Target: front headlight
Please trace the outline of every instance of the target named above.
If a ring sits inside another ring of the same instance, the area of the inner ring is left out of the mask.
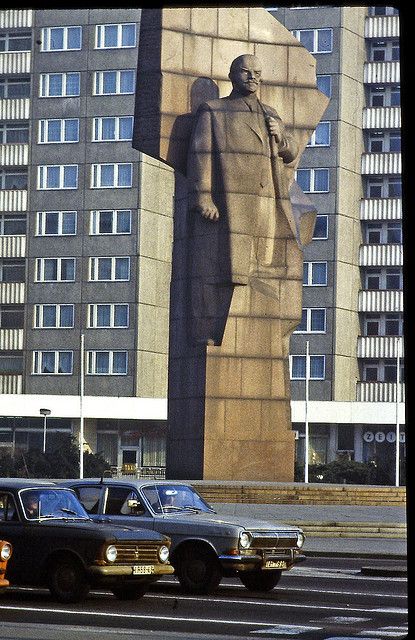
[[[297,544],[298,548],[302,548],[303,544],[304,544],[305,538],[304,534],[302,532],[298,532],[300,533],[297,533]]]
[[[239,538],[239,544],[240,548],[244,549],[248,549],[250,547],[252,540],[250,533],[246,532],[241,532]]]
[[[109,545],[106,549],[105,554],[106,560],[109,562],[115,562],[115,561],[117,557],[117,549],[115,545]]]
[[[165,563],[167,563],[169,559],[169,549],[167,546],[163,545],[159,548],[158,553],[158,555],[160,562]]]
[[[8,543],[4,543],[1,548],[0,551],[0,556],[1,560],[6,561],[8,561],[12,554],[12,548],[10,544]]]

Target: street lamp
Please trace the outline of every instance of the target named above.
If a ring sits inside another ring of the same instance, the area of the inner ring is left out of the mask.
[[[46,437],[47,417],[51,414],[51,410],[50,410],[46,408],[41,408],[40,410],[40,414],[43,415],[44,420],[43,423],[43,453],[45,453],[46,447]]]

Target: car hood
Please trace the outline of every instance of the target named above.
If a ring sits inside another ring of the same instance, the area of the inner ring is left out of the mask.
[[[54,529],[58,529],[62,536],[67,534],[72,535],[89,536],[100,539],[112,539],[118,541],[141,540],[159,541],[161,542],[165,540],[164,536],[153,530],[137,528],[136,526],[121,525],[106,522],[101,523],[96,521],[88,520],[57,520],[47,519],[33,525],[33,526],[40,527],[42,531]]]
[[[254,531],[297,531],[299,527],[276,522],[261,520],[254,518],[249,518],[242,516],[235,516],[231,514],[203,513],[191,513],[187,512],[186,514],[178,513],[173,513],[155,517],[157,520],[161,520],[187,526],[194,524],[199,527],[203,524],[215,526],[233,526]]]

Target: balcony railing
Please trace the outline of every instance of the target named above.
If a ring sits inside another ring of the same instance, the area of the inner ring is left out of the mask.
[[[360,220],[402,220],[402,200],[399,198],[368,198],[361,200],[360,211]]]
[[[23,329],[5,329],[1,328],[0,331],[0,350],[23,350]]]
[[[2,98],[0,101],[0,120],[28,120],[30,112],[30,98]]]
[[[369,244],[360,246],[359,255],[359,266],[364,267],[380,267],[384,266],[389,267],[395,267],[402,266],[403,262],[403,250],[401,244]]]
[[[358,298],[358,312],[371,312],[378,313],[387,312],[396,313],[403,312],[403,290],[360,290]]]
[[[363,129],[399,129],[401,126],[401,107],[368,107],[363,110]]]
[[[28,28],[32,26],[33,9],[7,9],[0,11],[0,29]]]
[[[383,39],[394,38],[398,38],[400,33],[399,16],[395,15],[391,15],[389,16],[371,16],[366,18],[365,25],[365,38]]]
[[[21,282],[0,282],[0,304],[24,304],[25,300],[25,284]]]
[[[28,165],[28,144],[12,144],[0,144],[0,165],[7,166],[15,166]]]
[[[357,349],[357,358],[391,358],[396,359],[398,354],[398,338],[395,336],[361,336],[358,338]],[[399,339],[401,345],[399,348],[399,354],[402,358],[403,350],[403,339],[401,336]]]
[[[356,392],[356,400],[360,402],[397,402],[397,383],[375,382],[358,382]],[[405,384],[399,384],[399,402],[405,402]]]
[[[0,190],[0,211],[10,212],[15,211],[27,211],[27,198],[28,194],[27,190]]]
[[[18,52],[0,52],[0,74],[6,75],[17,74],[29,74],[31,67],[31,51]]]
[[[367,84],[400,84],[400,63],[397,61],[383,61],[381,62],[366,62],[364,68],[364,82]]]
[[[0,236],[0,257],[5,258],[21,258],[25,257],[26,253],[26,236],[21,235],[17,236]]]
[[[19,374],[4,374],[0,376],[0,394],[21,394],[23,387],[23,376]]]
[[[399,174],[402,172],[401,153],[366,153],[362,155],[361,164],[361,170],[363,175],[382,175]]]

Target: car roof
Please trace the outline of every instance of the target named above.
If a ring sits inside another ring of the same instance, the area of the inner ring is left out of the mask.
[[[30,479],[24,478],[0,478],[0,489],[12,489],[33,488],[56,487],[56,483],[51,480]]]
[[[65,479],[56,481],[62,486],[71,486],[75,484],[80,484],[85,485],[92,484],[96,485],[98,483],[105,485],[131,484],[137,487],[146,486],[150,484],[153,485],[178,485],[189,486],[191,483],[184,481],[166,480],[162,480],[151,478],[143,478],[139,479],[126,477],[116,478],[107,478],[103,478]]]

